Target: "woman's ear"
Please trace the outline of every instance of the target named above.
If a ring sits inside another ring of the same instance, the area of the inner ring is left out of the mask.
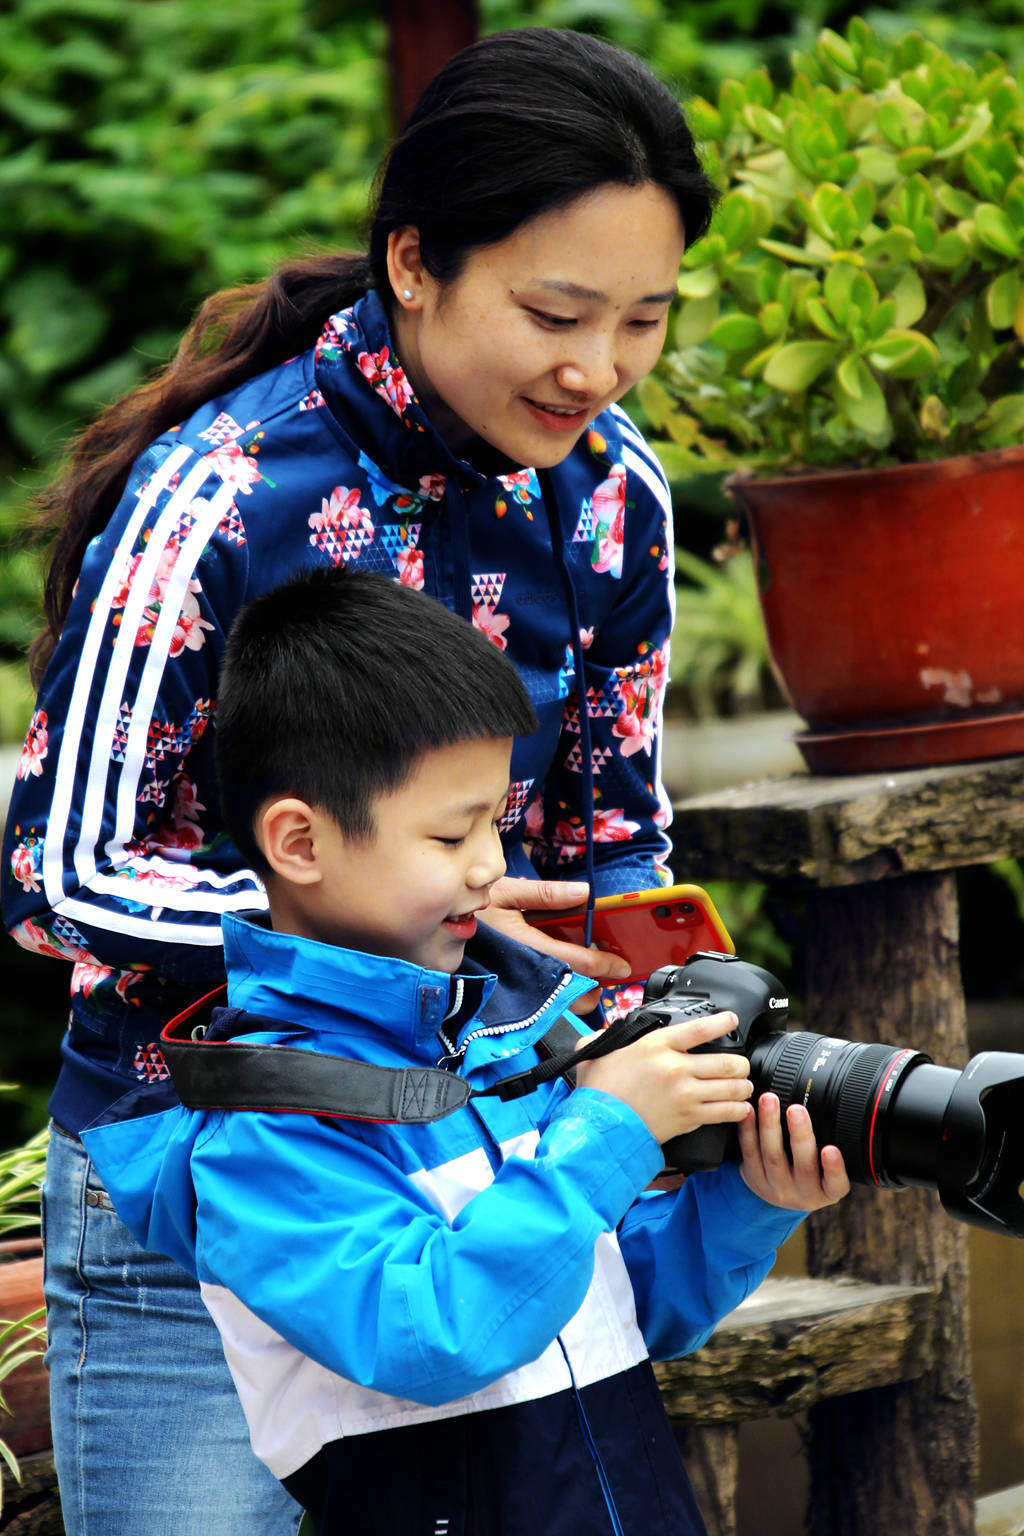
[[[255,839],[274,873],[290,883],[307,886],[318,883],[323,876],[316,850],[318,815],[306,802],[294,797],[283,797],[267,801],[257,814],[255,825]]]
[[[422,302],[424,270],[418,229],[414,226],[404,226],[391,232],[388,239],[387,256],[387,266],[391,287],[398,303],[403,309],[410,310],[419,308]]]

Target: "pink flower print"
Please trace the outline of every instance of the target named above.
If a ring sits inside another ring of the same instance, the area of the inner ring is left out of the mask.
[[[668,667],[667,647],[652,649],[641,663],[634,669],[622,669],[617,674],[623,710],[612,726],[612,734],[624,743],[620,749],[623,756],[630,756],[641,750],[650,753],[653,742],[658,712],[667,681]]]
[[[112,968],[89,959],[77,961],[72,971],[71,990],[72,996],[79,995],[85,998],[90,997],[95,988],[111,977],[114,973]]]
[[[595,489],[592,498],[592,511],[594,526],[594,543],[590,560],[597,573],[607,573],[621,579],[623,565],[626,475],[624,465],[613,465],[607,479]]]
[[[112,598],[111,605],[113,609],[118,610],[123,609],[128,600],[135,575],[143,557],[141,552],[132,557],[120,580],[119,584]]]
[[[556,823],[555,837],[558,842],[565,846],[583,846],[586,841],[586,831],[581,819],[576,818],[571,821],[560,820]]]
[[[212,630],[214,626],[206,620],[202,619],[199,606],[192,589],[200,585],[194,581],[185,595],[172,637],[169,652],[170,657],[176,657],[186,648],[195,651],[200,650],[206,641],[203,631]]]
[[[192,852],[204,845],[204,834],[199,822],[199,813],[207,808],[198,799],[195,783],[183,772],[179,772],[173,780],[171,800],[171,824],[162,828],[155,842],[164,851],[176,850]]]
[[[639,829],[639,824],[625,820],[623,808],[604,810],[595,810],[594,823],[594,840],[598,843],[628,841]]]
[[[539,840],[543,835],[543,805],[541,796],[538,795],[528,804],[524,818],[525,837],[530,840]]]
[[[12,930],[12,935],[20,945],[34,953],[47,957],[63,959],[88,958],[85,950],[57,944],[47,930],[29,918]]]
[[[134,642],[137,647],[151,645],[163,605],[166,591],[180,553],[180,544],[172,538],[160,553],[143,614]],[[184,598],[171,640],[169,654],[173,657],[180,655],[184,649],[200,650],[205,642],[205,631],[213,629],[213,625],[201,618],[199,606],[195,595],[202,591],[201,583],[194,576],[187,584]],[[143,558],[141,551],[130,560],[112,601],[112,609],[124,609]]]
[[[431,501],[438,501],[443,498],[446,486],[446,477],[438,472],[420,476],[419,487],[419,492],[422,497]]]
[[[127,998],[127,989],[139,980],[139,974],[131,972],[117,972],[112,967],[96,963],[90,956],[77,961],[72,971],[71,990],[72,996],[79,995],[88,998],[97,987],[104,986],[116,975],[117,979],[113,991],[123,999]]]
[[[612,726],[612,734],[622,742],[620,753],[627,758],[641,750],[650,753],[654,737],[655,716],[651,707],[650,690],[646,679],[639,682],[626,681],[620,682],[620,691],[625,707]]]
[[[530,470],[524,469],[497,476],[499,483],[522,504],[528,504],[531,498],[532,478]]]
[[[339,316],[331,316],[326,323],[316,343],[315,352],[316,360],[337,360],[346,346],[339,322]]]
[[[651,679],[659,691],[665,687],[668,673],[668,652],[667,647],[655,648],[650,654],[648,661]]]
[[[590,626],[585,628],[581,628],[579,633],[581,645],[584,650],[588,649],[593,645],[594,637],[594,627]]]
[[[191,871],[173,876],[151,869],[139,869],[119,872],[133,879],[134,883],[145,888],[155,890],[188,890],[197,883],[199,875]]]
[[[602,993],[602,1004],[606,1022],[611,1023],[624,1016],[642,1004],[644,988],[642,982],[628,986],[607,990]]]
[[[183,869],[181,874],[171,875],[143,866],[128,865],[118,870],[117,875],[127,886],[140,888],[150,894],[140,901],[126,892],[122,899],[131,910],[141,912],[149,909],[154,920],[159,920],[165,908],[158,900],[160,891],[189,890],[199,882],[199,874],[189,869]]]
[[[507,640],[505,634],[510,622],[509,616],[497,612],[486,604],[478,604],[473,606],[472,623],[479,630],[503,652],[507,649]]]
[[[379,395],[388,403],[398,416],[402,416],[406,408],[415,396],[402,368],[389,361],[389,348],[385,347],[378,353],[360,352],[357,361],[359,369]]]
[[[38,893],[42,889],[39,877],[41,865],[42,848],[41,843],[32,838],[25,842],[19,843],[11,854],[11,868],[15,879],[21,884],[23,891]]]
[[[417,590],[423,590],[425,578],[425,569],[423,552],[414,546],[403,546],[396,558],[400,583]]]
[[[375,530],[370,512],[359,504],[359,489],[339,486],[333,490],[329,499],[323,499],[321,512],[310,515],[308,520],[311,530],[310,543],[327,554],[335,565],[358,557],[364,546],[374,538]]]
[[[17,775],[18,780],[26,779],[30,776],[41,776],[43,771],[43,761],[47,755],[48,733],[48,717],[46,711],[40,709],[35,712],[30,723],[26,739],[18,762]]]
[[[204,455],[204,459],[226,484],[246,495],[251,494],[252,488],[261,479],[255,456],[245,454],[237,442],[232,440],[217,445]]]
[[[533,514],[529,506],[535,494],[539,496],[539,485],[532,470],[524,469],[496,477],[502,486],[523,508],[528,520],[533,521]],[[496,505],[497,515],[502,516],[507,508],[505,502],[499,501]]]

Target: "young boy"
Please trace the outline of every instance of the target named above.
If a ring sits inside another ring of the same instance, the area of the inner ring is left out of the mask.
[[[254,1449],[311,1514],[318,1531],[427,1536],[687,1535],[703,1531],[647,1359],[688,1352],[762,1279],[803,1211],[835,1200],[848,1188],[838,1150],[818,1152],[805,1110],[789,1111],[792,1165],[783,1150],[777,1100],[764,1098],[757,1124],[745,1061],[688,1049],[719,1037],[734,1021],[722,1014],[652,1032],[632,1045],[579,1066],[575,1090],[561,1078],[511,1101],[481,1097],[442,1118],[409,1125],[271,1109],[176,1110],[88,1130],[84,1137],[120,1213],[138,1237],[198,1275],[248,1417]],[[236,1043],[262,1044],[394,1068],[443,1066],[478,1090],[536,1064],[540,1038],[592,984],[478,922],[504,866],[499,831],[507,797],[511,737],[537,724],[516,671],[486,638],[426,596],[377,577],[339,570],[302,577],[250,604],[231,631],[221,685],[216,747],[229,829],[266,884],[270,913],[224,919],[229,1005],[202,1047],[228,1073]],[[663,1166],[659,1143],[711,1121],[739,1124],[743,1158],[664,1193],[646,1189]]]

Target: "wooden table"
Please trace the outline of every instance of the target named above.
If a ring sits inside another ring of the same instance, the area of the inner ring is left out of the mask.
[[[803,892],[806,902],[806,946],[803,961],[804,1028],[821,1034],[914,1047],[942,1065],[961,1068],[968,1059],[965,1007],[959,967],[959,923],[954,868],[1024,855],[1024,757],[933,769],[832,778],[798,774],[679,802],[673,827],[676,878],[700,883],[711,879],[749,880]],[[814,1392],[806,1383],[789,1398],[779,1383],[794,1374],[773,1318],[746,1347],[778,1367],[759,1390],[786,1412],[809,1401],[810,1533],[819,1536],[974,1536],[978,1437],[969,1355],[967,1227],[947,1217],[931,1190],[884,1192],[859,1187],[839,1206],[807,1222],[807,1269],[813,1281],[842,1278],[882,1289],[874,1296],[862,1291],[861,1305],[875,1310],[879,1356],[883,1355],[881,1315],[904,1334],[896,1376],[879,1382],[867,1347],[845,1377],[836,1376],[851,1340],[841,1305],[818,1299],[833,1316],[830,1358]],[[751,1403],[732,1381],[733,1420],[728,1420],[717,1384],[718,1365],[706,1374],[698,1356],[661,1369],[669,1409],[706,1428],[688,1432],[688,1459],[703,1492],[710,1532],[720,1536],[734,1532],[735,1424],[750,1416]],[[737,1327],[759,1332],[755,1317],[740,1314],[706,1346],[713,1364],[735,1345]],[[699,1385],[695,1402],[682,1388],[689,1375]],[[905,1322],[891,1318],[897,1296]]]

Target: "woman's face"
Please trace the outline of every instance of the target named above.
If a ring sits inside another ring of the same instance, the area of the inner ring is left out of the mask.
[[[455,453],[469,458],[478,439],[514,463],[547,469],[564,460],[592,419],[651,370],[660,353],[685,241],[677,204],[661,186],[605,184],[563,208],[536,217],[497,244],[474,249],[457,279],[442,287],[423,269],[417,231],[409,226],[392,234],[389,248],[390,276],[397,299],[394,324],[397,355],[432,422]]]

